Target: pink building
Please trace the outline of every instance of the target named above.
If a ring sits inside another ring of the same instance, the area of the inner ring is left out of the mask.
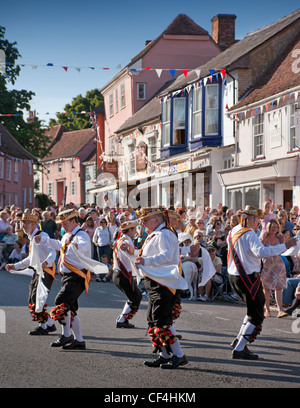
[[[51,146],[48,155],[41,160],[43,167],[43,192],[53,199],[54,202],[59,206],[63,204],[72,202],[78,206],[85,201],[84,176],[84,169],[83,162],[90,158],[92,153],[96,151],[96,131],[93,129],[86,129],[75,131],[68,131],[62,126],[57,125],[48,130],[54,138]]]
[[[117,130],[122,124],[136,112],[168,81],[182,74],[184,70],[189,70],[200,66],[221,52],[219,47],[209,33],[184,14],[180,14],[174,20],[154,41],[147,41],[144,49],[131,59],[130,63],[125,67],[107,84],[101,90],[104,97],[105,111],[104,135],[105,143],[105,154],[114,154],[118,149],[118,144],[114,137]]]
[[[14,204],[23,209],[34,207],[34,193],[33,170],[33,163],[37,163],[37,159],[20,145],[0,122],[0,209]]]

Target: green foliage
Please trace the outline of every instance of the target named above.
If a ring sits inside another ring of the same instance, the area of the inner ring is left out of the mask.
[[[60,113],[56,114],[57,120],[50,119],[49,124],[50,127],[59,124],[64,125],[69,131],[90,128],[91,126],[90,117],[88,113],[94,111],[97,106],[103,101],[103,97],[97,88],[93,90],[89,91],[88,90],[84,98],[81,94],[80,94],[74,98],[70,104],[65,105],[65,112],[68,114]],[[88,114],[77,114],[84,111]]]
[[[7,66],[6,67],[5,74],[0,74],[0,112],[3,114],[13,114],[18,113],[22,114],[22,110],[30,111],[30,101],[34,95],[33,92],[25,90],[7,90],[7,82],[14,84],[20,72],[20,66],[16,64],[16,60],[21,56],[16,46],[16,42],[10,43],[5,37],[5,28],[0,26],[0,47],[5,53]],[[37,119],[32,122],[27,123],[22,116],[0,117],[1,122],[11,134],[24,148],[37,157],[43,157],[46,152],[49,139],[45,136],[45,132],[42,128],[42,122]]]

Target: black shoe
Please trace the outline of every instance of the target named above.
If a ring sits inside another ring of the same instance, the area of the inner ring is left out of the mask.
[[[50,333],[51,332],[55,332],[57,329],[55,325],[54,324],[51,326],[47,326],[48,332]]]
[[[76,340],[75,339],[72,343],[65,345],[61,348],[68,350],[85,350],[86,348],[86,346],[85,341],[80,342]]]
[[[257,354],[247,352],[245,349],[240,351],[233,350],[232,355],[232,359],[238,359],[253,360],[257,360],[259,358]]]
[[[133,328],[136,327],[132,324],[128,322],[128,320],[123,321],[125,322],[117,322],[116,325],[117,328]]]
[[[37,328],[33,330],[28,332],[29,335],[48,335],[48,328],[44,329],[40,326],[37,327]]]
[[[59,339],[49,345],[51,345],[51,347],[61,347],[67,344],[68,343],[72,342],[74,339],[73,335],[68,336],[70,337],[65,337],[63,334]]]
[[[238,342],[238,341],[237,337],[230,345],[230,347],[235,348]],[[245,345],[244,349],[247,353],[251,354],[255,354],[246,346],[248,345]]]
[[[172,360],[170,359],[172,358],[167,359],[162,357],[163,356],[159,356],[156,360],[148,361],[144,361],[144,365],[148,366],[149,367],[159,367],[163,364],[167,363]]]
[[[185,355],[181,357],[178,357],[174,355],[171,360],[167,363],[165,364],[161,364],[160,368],[161,367],[163,369],[174,369],[184,365],[188,364],[188,361]]]

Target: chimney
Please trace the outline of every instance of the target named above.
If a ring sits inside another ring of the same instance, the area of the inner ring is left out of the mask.
[[[235,23],[236,15],[232,14],[218,14],[211,19],[212,25],[212,37],[222,50],[224,50],[229,47],[235,43]]]
[[[153,41],[151,40],[146,40],[145,42],[145,46],[147,46]]]

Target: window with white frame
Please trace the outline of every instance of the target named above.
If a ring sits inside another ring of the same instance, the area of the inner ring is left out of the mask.
[[[47,195],[52,197],[53,195],[53,182],[47,182],[46,188],[47,194]]]
[[[118,104],[118,90],[116,87],[115,92],[115,113],[117,113],[119,109]]]
[[[4,158],[2,157],[0,157],[0,179],[3,179],[4,177]]]
[[[7,169],[6,180],[9,181],[11,180],[11,169],[12,165],[11,160],[7,160]]]
[[[163,107],[163,121],[162,125],[163,127],[162,131],[163,141],[162,145],[165,146],[169,146],[170,144],[170,113],[171,101],[172,100],[168,99],[164,102]]]
[[[262,158],[264,155],[264,115],[262,114],[257,114],[253,119],[253,158]]]
[[[144,83],[137,83],[137,100],[145,100],[146,98],[146,84]]]
[[[32,167],[32,161],[28,161],[28,167],[29,175],[33,174],[32,173],[32,169],[33,165]]]
[[[11,205],[11,193],[6,193],[6,205],[9,206]]]
[[[290,133],[289,131],[290,137],[290,146],[289,148],[291,151],[300,148],[300,140],[297,140],[296,137],[296,125],[295,116],[296,112],[300,112],[300,104],[296,103],[291,105],[290,106]]]
[[[212,85],[207,85],[205,89],[205,134],[218,134],[219,130],[219,84],[214,84]]]
[[[76,180],[71,180],[70,185],[70,194],[71,196],[75,196],[76,194]]]
[[[134,154],[135,146],[134,144],[128,146],[129,154],[129,161],[128,174],[129,176],[133,176],[135,174],[136,166],[136,158]]]
[[[109,153],[110,155],[114,155],[115,149],[115,142],[114,137],[110,137],[109,140]]]
[[[59,162],[58,161],[57,166],[58,173],[61,173],[62,171],[62,164],[63,163]]]
[[[110,117],[113,116],[114,112],[113,99],[113,95],[112,91],[109,95],[109,115]]]
[[[173,144],[176,145],[180,145],[185,144],[185,133],[186,111],[186,98],[180,97],[182,98],[174,98],[173,101]]]
[[[125,108],[126,105],[124,104],[126,103],[125,98],[125,86],[123,82],[120,86],[120,107],[121,109]]]
[[[148,158],[150,162],[154,162],[157,158],[157,153],[156,138],[154,137],[152,137],[148,139]],[[148,168],[148,172],[151,173],[155,171],[154,167],[150,164]]]
[[[46,167],[46,174],[50,174],[50,164],[47,164]]]
[[[201,136],[202,132],[202,87],[199,87],[194,89],[193,102],[193,123],[192,138],[196,138]]]

